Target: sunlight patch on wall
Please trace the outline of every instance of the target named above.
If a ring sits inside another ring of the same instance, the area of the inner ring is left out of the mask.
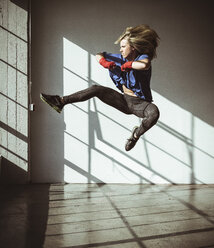
[[[99,84],[103,86],[107,86],[112,88],[111,85],[112,87],[111,79],[110,81],[108,70],[107,70],[101,66],[99,64],[96,59],[94,55],[90,54],[90,79],[91,81],[97,83],[95,84]]]
[[[141,120],[137,117],[133,115],[126,115],[111,107],[105,104],[96,98],[87,101],[65,106],[64,119],[66,126],[64,137],[65,165],[65,182],[76,183],[94,182],[98,181],[108,183],[203,183],[214,182],[214,170],[213,166],[214,158],[214,152],[210,142],[214,137],[214,129],[174,103],[168,100],[156,92],[152,91],[155,102],[160,109],[161,115],[157,125],[147,132],[138,142],[135,148],[128,152],[125,151],[124,147],[126,139],[130,137],[132,128],[137,125],[140,125]],[[64,54],[64,95],[75,93],[77,91],[87,88],[93,84],[98,84],[116,89],[108,75],[108,71],[99,65],[94,56],[70,41],[64,38],[63,40]]]
[[[209,183],[213,183],[214,181],[214,148],[213,144],[214,136],[214,128],[201,120],[200,119],[195,117],[194,120],[195,120],[194,129],[194,161],[195,173],[196,177],[200,179],[203,182]]]
[[[72,183],[81,182],[85,182],[87,179],[73,169],[72,165],[81,169],[87,171],[88,157],[88,105],[87,101],[82,103],[77,103],[73,105],[65,106],[64,111],[65,132],[64,133],[64,157],[67,162],[68,160],[70,164],[64,164],[64,181]],[[76,45],[64,38],[63,43],[64,50],[63,57],[64,68],[63,69],[63,95],[68,95],[88,87],[88,53]]]
[[[83,49],[71,42],[65,38],[63,38],[63,45],[64,49],[63,60],[63,64],[64,68],[68,69],[72,73],[86,80],[88,79],[88,53]]]

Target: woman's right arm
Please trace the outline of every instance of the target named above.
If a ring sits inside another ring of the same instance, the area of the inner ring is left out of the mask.
[[[96,56],[96,60],[99,62],[101,58],[104,58],[103,53],[99,52],[101,53],[97,53]]]
[[[105,68],[110,69],[114,69],[116,66],[115,62],[111,61],[107,61],[104,56],[103,53],[97,53],[96,55],[96,59],[100,65],[101,65]]]

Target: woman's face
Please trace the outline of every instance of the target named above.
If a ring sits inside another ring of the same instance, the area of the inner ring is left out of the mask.
[[[122,41],[121,39],[120,45],[120,49],[121,55],[125,58],[129,60],[133,60],[134,59],[136,54],[136,50],[131,46],[130,45],[127,39],[125,37]]]

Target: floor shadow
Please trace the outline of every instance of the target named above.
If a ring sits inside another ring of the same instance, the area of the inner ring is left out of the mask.
[[[1,247],[8,247],[38,248],[43,247],[45,238],[45,234],[47,223],[49,204],[49,184],[44,184],[42,185],[0,185],[0,229],[0,241]]]
[[[50,185],[48,184],[44,184],[40,185],[30,185],[32,193],[29,191],[30,195],[29,193],[27,200],[28,200],[27,215],[28,226],[26,238],[25,248],[36,248],[43,247],[43,246],[45,239],[45,235],[47,224],[48,217],[49,203],[49,193]]]
[[[203,218],[209,222],[213,225],[214,225],[214,221],[212,217],[204,211],[200,209],[196,206],[195,205],[193,199],[194,201],[194,189],[190,188],[193,186],[191,185],[190,185],[188,190],[190,191],[189,201],[185,200],[187,199],[183,199],[181,198],[183,197],[174,195],[170,192],[170,188],[172,187],[167,187],[164,189],[159,191],[163,193],[164,193],[170,197],[174,198],[176,200],[185,206],[189,209],[193,211]],[[191,201],[192,199],[192,203]]]

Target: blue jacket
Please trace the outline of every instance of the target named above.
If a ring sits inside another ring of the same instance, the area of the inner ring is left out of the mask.
[[[121,71],[121,65],[122,65],[128,61],[128,60],[124,58],[121,54],[115,54],[104,52],[103,55],[104,56],[106,60],[115,62],[117,68],[109,70],[109,73],[112,80],[116,86],[117,87],[123,92],[122,84],[123,85],[124,85],[129,89],[133,91],[135,95],[147,101],[151,102],[152,100],[152,96],[150,87],[151,71],[151,67],[147,70],[135,70],[133,69],[128,72]],[[142,60],[149,57],[145,54],[141,54],[136,57],[135,61]]]

